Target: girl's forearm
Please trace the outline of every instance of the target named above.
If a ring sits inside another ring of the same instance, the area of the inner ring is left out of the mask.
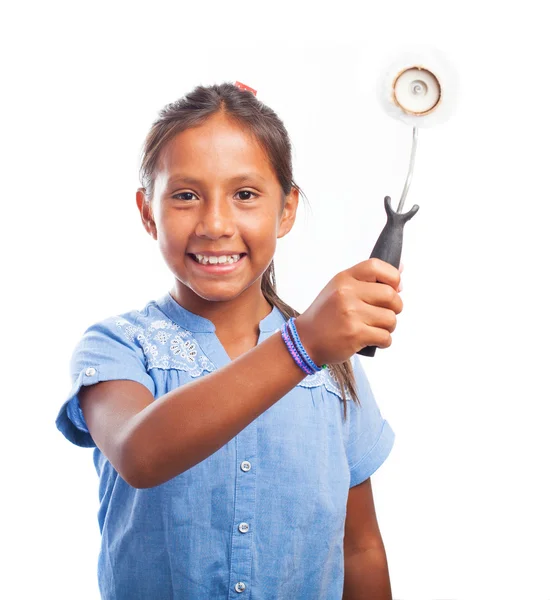
[[[387,560],[383,545],[350,555],[345,554],[344,563],[345,574],[344,579],[344,591],[342,600],[392,600],[392,595]]]
[[[297,365],[287,349],[280,333],[275,333],[252,349],[222,368],[171,391],[157,399],[133,417],[126,430],[124,448],[127,459],[133,466],[135,486],[144,488],[159,485],[180,474],[210,456],[234,437],[255,419],[295,387],[306,375]]]

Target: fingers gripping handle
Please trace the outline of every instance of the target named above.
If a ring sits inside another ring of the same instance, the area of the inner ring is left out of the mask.
[[[378,258],[398,268],[400,263],[402,248],[404,224],[408,221],[415,215],[419,208],[419,206],[415,204],[408,213],[398,213],[393,210],[390,203],[392,199],[387,195],[384,199],[385,208],[387,215],[387,222],[380,235],[372,251],[370,258]],[[368,346],[358,351],[360,355],[371,357],[375,356],[376,346]]]

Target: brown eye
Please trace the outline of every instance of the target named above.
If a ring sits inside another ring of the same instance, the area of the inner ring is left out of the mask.
[[[179,197],[183,196],[194,196],[196,195],[190,192],[182,192],[184,193],[179,193],[174,195],[173,197],[177,199],[187,200],[188,201],[193,199],[191,198],[186,197],[182,198]]]
[[[257,197],[258,195],[251,191],[247,190],[242,190],[237,193],[239,194],[248,194]],[[240,200],[249,200],[253,199],[251,197],[247,197],[245,198],[241,197]]]

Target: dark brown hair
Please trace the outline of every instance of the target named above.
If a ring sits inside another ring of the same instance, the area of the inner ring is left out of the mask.
[[[148,200],[153,197],[157,162],[160,154],[166,143],[179,133],[191,127],[201,125],[212,115],[221,112],[253,134],[266,153],[286,197],[294,186],[302,196],[306,196],[293,180],[292,169],[291,144],[285,126],[273,110],[257,99],[253,93],[240,89],[231,83],[225,83],[209,86],[198,86],[185,96],[165,106],[159,113],[159,117],[153,124],[145,140],[142,151],[140,174],[140,180]],[[276,306],[287,320],[300,314],[277,296],[274,265],[273,260],[262,276],[261,289],[270,306]],[[343,363],[328,366],[338,383],[344,399],[344,421],[346,418],[346,391],[350,394],[353,400],[360,405],[351,363],[349,359]]]

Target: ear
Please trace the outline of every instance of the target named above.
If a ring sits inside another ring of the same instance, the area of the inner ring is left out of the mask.
[[[147,232],[157,241],[157,232],[156,225],[154,221],[151,202],[147,198],[146,193],[144,188],[139,188],[136,193],[136,203],[140,212],[142,222]]]
[[[299,198],[299,193],[298,188],[292,187],[291,192],[286,196],[282,212],[280,217],[277,238],[282,238],[291,230],[295,222]]]

